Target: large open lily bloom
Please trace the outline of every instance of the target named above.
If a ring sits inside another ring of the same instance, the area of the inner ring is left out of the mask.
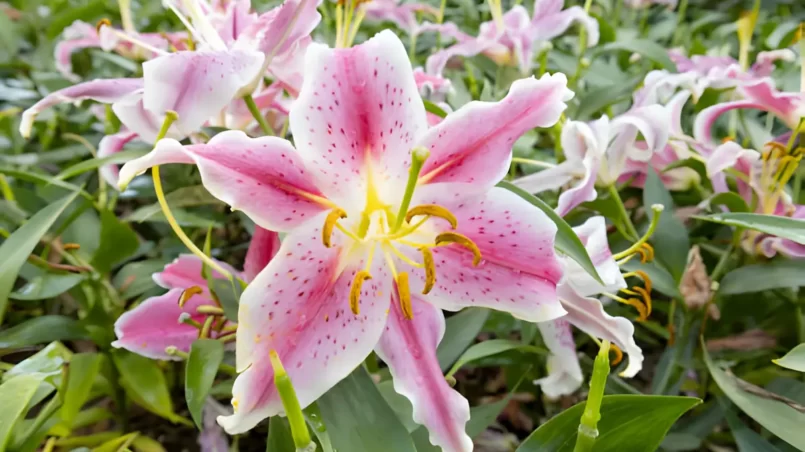
[[[805,92],[782,92],[776,89],[773,82],[770,78],[765,78],[756,82],[744,84],[736,89],[743,99],[717,104],[702,110],[696,118],[694,125],[694,138],[703,143],[716,143],[717,140],[713,137],[713,128],[718,118],[729,111],[737,109],[755,109],[765,111],[777,117],[790,128],[794,130],[798,127],[801,120],[805,115]]]
[[[580,23],[587,31],[587,42],[589,47],[597,44],[599,37],[598,22],[577,5],[563,10],[565,0],[537,0],[531,18],[524,7],[517,5],[503,15],[494,5],[492,9],[494,20],[481,24],[478,36],[474,37],[460,31],[456,25],[451,23],[422,25],[421,31],[438,31],[444,36],[455,39],[455,44],[430,56],[426,64],[426,71],[431,74],[441,74],[450,59],[457,56],[468,57],[484,54],[500,65],[517,65],[523,74],[530,73],[536,53],[540,50],[539,43],[549,41],[564,33],[574,23]]]
[[[302,406],[307,406],[360,365],[373,349],[389,365],[397,391],[411,399],[415,421],[429,428],[431,443],[452,451],[470,451],[473,445],[463,428],[469,417],[468,402],[445,382],[434,351],[444,332],[443,309],[454,311],[471,306],[494,308],[532,322],[552,320],[566,314],[555,294],[562,272],[554,252],[555,225],[540,211],[512,193],[494,186],[508,171],[514,141],[529,129],[554,125],[572,95],[562,74],[518,80],[504,99],[496,103],[472,102],[429,129],[405,48],[394,34],[386,30],[357,47],[333,50],[314,43],[307,52],[305,82],[289,116],[296,146],[274,136],[252,139],[237,131],[221,133],[204,145],[184,146],[172,139],[161,140],[152,153],[126,164],[120,172],[123,183],[155,164],[196,163],[209,191],[265,228],[287,233],[277,257],[252,281],[241,298],[237,344],[237,367],[240,372],[233,389],[234,415],[218,419],[229,433],[239,433],[284,410],[274,383],[269,354],[273,349],[284,363]]]
[[[576,262],[566,257],[561,259],[566,278],[556,290],[562,305],[569,314],[559,319],[538,324],[546,345],[551,353],[548,359],[548,376],[536,381],[548,397],[553,398],[573,393],[581,387],[583,378],[571,329],[571,325],[594,337],[608,340],[627,353],[629,364],[620,375],[633,378],[642,368],[643,354],[634,339],[634,325],[623,317],[613,317],[606,313],[600,300],[592,296],[605,292],[616,292],[627,287],[625,280],[608,246],[605,219],[601,217],[592,217],[574,230],[584,244],[604,284],[595,280]]]
[[[178,356],[166,353],[166,347],[174,347],[180,351],[189,352],[191,345],[199,336],[199,329],[196,325],[204,322],[205,314],[197,312],[200,306],[217,307],[209,291],[207,282],[202,275],[203,261],[194,255],[182,255],[164,268],[162,272],[153,275],[154,282],[168,290],[165,294],[148,298],[136,307],[120,316],[115,324],[116,341],[111,345],[154,359],[169,360],[179,360]],[[215,261],[235,276],[250,281],[267,265],[279,249],[279,241],[277,233],[256,227],[245,259],[243,272],[239,272],[223,262]],[[234,326],[230,321],[221,326],[230,328],[212,330],[212,339],[232,332]],[[217,271],[212,270],[214,278],[224,278]],[[184,296],[185,302],[179,303]]]
[[[556,190],[569,184],[572,186],[560,195],[556,212],[563,216],[581,203],[591,201],[597,198],[596,185],[608,186],[616,182],[627,171],[627,161],[650,162],[656,153],[666,146],[668,139],[668,110],[662,105],[650,105],[633,109],[610,120],[606,115],[593,122],[568,121],[562,129],[561,144],[566,157],[565,161],[554,167],[515,180],[516,185],[532,193],[537,193],[548,190]],[[644,141],[638,145],[638,134],[642,135]]]

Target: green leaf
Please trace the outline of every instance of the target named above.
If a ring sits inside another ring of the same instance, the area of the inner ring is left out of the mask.
[[[105,0],[90,0],[92,1],[78,3],[82,6],[76,6],[59,10],[53,15],[46,31],[47,37],[52,40],[60,34],[62,30],[77,20],[81,20],[86,22],[93,23],[93,19],[99,19],[103,14],[105,10]]]
[[[688,254],[690,246],[688,235],[684,223],[674,215],[675,211],[673,200],[669,192],[665,187],[662,181],[653,169],[649,169],[644,186],[643,203],[647,208],[655,204],[663,205],[664,209],[660,214],[659,222],[651,241],[655,249],[655,259],[665,267],[673,277],[675,282],[679,283],[686,267]]]
[[[762,393],[762,390],[749,392],[748,388],[756,388],[722,369],[714,364],[706,348],[702,342],[702,351],[706,366],[715,382],[728,398],[745,413],[765,428],[785,441],[801,450],[805,450],[805,435],[801,434],[802,427],[805,423],[805,414],[780,401]]]
[[[778,359],[772,360],[774,363],[782,367],[798,371],[799,372],[805,372],[805,343],[801,343],[792,349],[784,356]]]
[[[780,452],[777,448],[753,430],[747,427],[738,417],[731,408],[725,409],[725,416],[730,429],[740,452]]]
[[[16,291],[11,293],[9,297],[15,300],[25,301],[49,299],[59,295],[71,289],[86,279],[88,275],[82,274],[55,274],[49,273],[35,277],[22,287]]]
[[[0,290],[0,323],[1,325],[8,303],[8,299],[21,268],[35,248],[39,241],[55,222],[61,214],[76,197],[78,193],[73,193],[45,207],[35,214],[24,224],[10,235],[0,246]]]
[[[88,400],[93,386],[101,368],[103,355],[96,353],[80,353],[74,355],[70,361],[65,388],[63,392],[63,403],[60,414],[61,421],[68,429],[72,428],[73,423],[84,404]]]
[[[446,377],[452,376],[456,372],[466,363],[512,350],[520,350],[545,355],[546,351],[536,346],[524,344],[520,342],[506,339],[491,339],[479,343],[472,346],[466,350],[447,373]]]
[[[611,105],[631,97],[634,90],[637,85],[642,82],[643,76],[627,80],[611,85],[604,86],[579,95],[578,101],[579,105],[574,117],[580,120],[584,119],[588,119],[597,112]]]
[[[209,278],[208,282],[208,286],[213,295],[221,305],[227,319],[234,322],[238,322],[238,313],[239,301],[243,291],[240,284],[236,280],[218,279]]]
[[[266,448],[266,452],[294,452],[296,449],[288,421],[286,418],[278,416],[274,416],[269,419],[269,430]]]
[[[709,205],[712,207],[726,206],[731,212],[749,212],[751,210],[744,199],[734,192],[721,192],[710,198]]]
[[[0,174],[4,174],[15,178],[45,185],[51,185],[62,188],[74,193],[78,193],[78,195],[91,202],[95,199],[88,193],[80,187],[76,185],[56,179],[50,176],[12,168],[4,166],[0,166]]]
[[[0,349],[16,348],[57,341],[84,339],[87,337],[87,330],[76,320],[68,317],[55,315],[49,315],[34,318],[8,329],[0,331]]]
[[[118,164],[125,163],[131,160],[143,156],[149,152],[145,149],[129,149],[105,157],[88,159],[67,168],[60,172],[55,178],[62,180],[73,177],[88,171],[94,170],[106,164]]]
[[[446,118],[447,114],[443,109],[434,103],[430,101],[423,99],[424,106],[426,111],[433,114],[437,115],[441,118]]]
[[[182,187],[166,195],[166,200],[172,208],[192,207],[195,206],[215,204],[223,204],[219,200],[211,195],[203,185],[188,187]],[[142,207],[136,210],[127,216],[125,220],[131,222],[142,222],[154,219],[162,219],[164,222],[164,215],[158,202],[151,205]],[[157,218],[153,218],[156,214]]]
[[[636,395],[609,395],[603,397],[600,413],[602,418],[598,424],[599,435],[594,447],[595,452],[614,452],[627,450],[631,452],[652,452],[657,450],[660,443],[674,422],[683,414],[702,401],[700,399],[688,397]],[[574,450],[578,427],[585,404],[582,402],[562,412],[543,424],[520,445],[516,452],[552,452],[557,451],[569,452]]]
[[[654,262],[641,263],[638,259],[632,259],[621,266],[622,270],[631,271],[639,270],[644,272],[648,275],[652,282],[653,289],[663,294],[672,298],[683,298],[676,282],[668,271]]]
[[[481,308],[468,308],[446,319],[446,325],[444,337],[437,347],[437,357],[442,370],[446,371],[458,358],[474,341],[490,314],[489,310]]]
[[[92,449],[92,452],[125,452],[129,450],[128,447],[135,439],[140,434],[137,432],[133,432],[108,441]]]
[[[758,231],[782,238],[791,240],[799,244],[805,244],[805,220],[795,219],[787,217],[741,212],[731,212],[727,213],[719,213],[706,216],[695,216],[692,218],[733,226],[746,228]]]
[[[102,273],[107,273],[117,264],[132,256],[137,250],[139,246],[139,241],[135,233],[130,226],[118,219],[114,212],[107,210],[100,211],[101,225],[101,235],[100,244],[93,257],[91,264],[98,271]]]
[[[133,298],[143,294],[150,289],[158,287],[153,280],[152,275],[161,271],[167,263],[164,259],[153,259],[151,260],[141,261],[129,263],[123,266],[115,275],[112,282],[115,287],[120,293],[121,298],[126,299]]]
[[[626,51],[630,53],[637,53],[653,61],[663,68],[671,72],[676,72],[676,66],[668,55],[667,49],[652,41],[644,39],[630,39],[606,44],[597,48],[594,52],[593,57],[606,52],[617,51]]]
[[[603,284],[588,254],[584,245],[569,225],[549,206],[544,201],[533,195],[506,181],[502,181],[497,185],[516,194],[531,204],[539,208],[555,223],[558,228],[555,245],[556,249],[567,255],[576,262],[595,279]]]
[[[764,291],[769,289],[799,287],[805,286],[805,260],[778,260],[768,263],[749,265],[732,270],[723,277],[719,285],[718,294],[727,295]]]
[[[59,342],[53,342],[44,348],[16,365],[2,376],[3,382],[18,375],[31,374],[39,374],[46,378],[55,376],[60,377],[64,365],[69,362],[73,354],[69,349]]]
[[[111,354],[121,377],[121,384],[130,398],[146,409],[175,423],[192,424],[174,412],[168,387],[164,374],[155,361],[126,351],[116,350]]]
[[[216,339],[200,339],[193,342],[186,365],[185,380],[185,394],[187,405],[192,417],[199,429],[202,429],[202,411],[208,394],[213,385],[217,373],[224,356],[224,344]]]
[[[12,431],[17,422],[24,414],[25,410],[44,377],[43,375],[37,374],[27,374],[17,376],[3,383],[0,387],[0,419],[0,451],[5,451],[11,437]]]
[[[366,370],[361,366],[321,397],[317,402],[335,448],[344,451],[415,452],[414,445],[405,428],[383,398]]]

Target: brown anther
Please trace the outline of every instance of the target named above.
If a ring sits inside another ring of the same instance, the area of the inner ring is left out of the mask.
[[[81,248],[80,244],[76,243],[66,243],[63,245],[63,249],[67,251],[68,250],[77,250]]]
[[[362,284],[364,281],[372,278],[370,274],[367,271],[363,270],[356,274],[350,287],[349,300],[350,309],[354,315],[358,315],[360,311],[360,307],[359,306]]]
[[[431,204],[426,204],[413,207],[406,213],[405,221],[410,223],[414,216],[432,216],[444,219],[450,223],[452,229],[457,229],[458,222],[454,215],[448,210],[442,206]]]
[[[615,357],[611,361],[611,365],[614,366],[618,365],[623,359],[623,353],[621,349],[616,345],[614,344],[610,344],[610,350],[614,352],[615,353]]]
[[[422,291],[423,295],[427,294],[431,291],[434,286],[436,281],[435,262],[432,253],[430,249],[425,247],[418,248],[422,254],[423,258],[423,265],[425,272],[425,285]]]
[[[99,34],[103,26],[107,26],[111,27],[112,25],[111,21],[107,18],[103,18],[96,23],[96,30]]]
[[[191,286],[183,291],[179,299],[179,307],[183,307],[186,302],[193,296],[203,293],[203,289],[198,286]]]
[[[652,302],[650,294],[647,290],[638,286],[631,288],[642,296],[643,303],[645,304],[646,311],[645,316],[646,318],[651,315],[652,309]]]
[[[443,232],[435,237],[435,244],[438,246],[454,243],[462,246],[473,253],[473,266],[479,265],[482,259],[482,256],[479,248],[471,239],[461,234],[454,232]]]
[[[648,274],[641,270],[636,270],[631,272],[624,274],[625,277],[629,277],[632,276],[640,278],[643,281],[646,291],[650,293],[652,290],[652,281]]]
[[[322,241],[325,247],[330,248],[331,246],[331,238],[334,228],[339,220],[348,217],[345,211],[339,208],[336,208],[330,211],[325,220],[322,230]]]
[[[405,272],[400,272],[397,276],[396,282],[399,298],[401,311],[405,319],[412,320],[414,315],[412,307],[408,274]]]
[[[641,256],[641,263],[645,263],[650,262],[654,260],[654,250],[651,245],[647,243],[642,243],[639,249],[635,252]]]
[[[619,297],[615,298],[618,302],[632,306],[638,311],[638,316],[637,321],[645,321],[648,317],[648,311],[646,305],[640,300],[636,298],[630,298],[626,299]],[[621,292],[631,295],[636,296],[641,296],[641,294],[628,289],[622,289]]]

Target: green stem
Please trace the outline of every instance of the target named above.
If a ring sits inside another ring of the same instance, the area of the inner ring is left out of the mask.
[[[614,11],[611,21],[612,27],[615,30],[617,30],[622,10],[623,0],[616,0]]]
[[[307,450],[310,446],[312,442],[308,428],[300,405],[291,381],[284,368],[276,351],[272,350],[270,353],[270,359],[274,372],[274,381],[281,399],[284,409],[290,425],[291,431],[297,450]]]
[[[617,260],[621,259],[634,253],[645,243],[650,239],[656,229],[663,210],[664,210],[663,205],[659,204],[656,204],[651,206],[653,214],[648,230],[644,235],[625,251],[615,254],[613,257]]]
[[[620,215],[625,226],[627,230],[632,236],[631,238],[634,240],[638,240],[640,236],[637,231],[628,213],[617,189],[614,183],[607,188],[610,194],[616,202]]]
[[[270,136],[274,136],[276,135],[273,129],[266,119],[261,113],[254,100],[251,94],[247,94],[247,95],[243,97],[245,104],[246,102],[247,107],[252,115],[258,123],[265,134]]]
[[[711,280],[717,282],[726,271],[728,262],[734,248],[732,243],[725,252],[721,256],[718,262],[711,275]]]
[[[578,434],[574,452],[592,452],[598,434],[597,425],[601,417],[600,410],[603,399],[607,379],[610,369],[609,358],[610,342],[605,340],[602,344],[594,363],[593,372],[588,396],[578,429]]]
[[[672,41],[672,46],[676,45],[680,37],[683,35],[682,30],[682,26],[684,22],[685,17],[688,4],[688,0],[681,0],[677,14],[676,29]]]

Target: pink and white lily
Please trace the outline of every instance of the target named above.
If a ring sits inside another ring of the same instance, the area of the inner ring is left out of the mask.
[[[584,244],[604,284],[593,279],[578,263],[566,257],[561,258],[566,280],[557,288],[557,295],[568,314],[560,319],[538,324],[545,343],[551,353],[548,359],[548,376],[535,381],[550,399],[573,393],[581,387],[583,378],[571,329],[571,325],[594,337],[608,340],[628,354],[628,365],[621,375],[627,377],[634,377],[642,369],[643,353],[634,341],[634,326],[631,321],[621,317],[613,317],[606,313],[600,300],[593,296],[605,292],[616,292],[627,287],[625,280],[608,246],[605,219],[601,217],[592,217],[574,230]]]
[[[503,100],[495,103],[472,102],[429,129],[405,48],[393,33],[385,31],[357,47],[333,50],[314,43],[307,52],[305,82],[289,116],[296,146],[274,136],[252,139],[237,131],[220,133],[206,144],[184,146],[172,139],[161,140],[151,154],[126,164],[120,172],[123,183],[155,164],[195,163],[209,192],[252,218],[261,227],[288,233],[276,258],[249,284],[240,302],[237,353],[239,375],[233,389],[234,414],[218,420],[230,434],[246,431],[267,417],[282,413],[283,407],[274,384],[269,352],[277,352],[294,384],[301,405],[306,407],[348,374],[374,350],[389,366],[397,389],[413,403],[414,420],[429,428],[431,443],[450,451],[470,451],[473,444],[463,428],[470,415],[467,401],[445,382],[434,351],[445,329],[442,309],[455,311],[472,305],[502,310],[529,321],[548,321],[566,314],[554,293],[563,273],[554,253],[555,226],[546,216],[512,193],[494,186],[508,171],[514,141],[528,129],[555,124],[571,95],[562,73],[517,81]]]
[[[200,258],[193,255],[182,255],[164,268],[162,272],[153,275],[154,282],[169,291],[165,294],[149,298],[136,307],[120,316],[115,324],[116,341],[112,345],[152,359],[169,360],[181,359],[176,355],[167,353],[166,348],[173,347],[182,352],[188,353],[191,345],[199,336],[199,329],[191,323],[201,324],[207,316],[198,312],[199,306],[218,307],[207,287],[207,282],[202,275],[203,264]],[[277,233],[256,227],[245,261],[243,273],[237,271],[224,262],[215,261],[233,275],[249,281],[266,266],[280,248]],[[234,326],[233,322],[227,322],[223,330],[214,329],[210,338],[217,338],[226,334],[232,334]],[[212,270],[214,278],[224,278],[216,271]]]
[[[416,3],[398,0],[373,0],[365,3],[360,6],[365,12],[367,20],[375,22],[390,22],[395,24],[399,28],[406,31],[410,35],[416,35],[419,31],[419,24],[417,18],[417,14],[425,14],[437,19],[439,15],[439,10],[433,6],[423,3]]]
[[[493,20],[481,24],[478,36],[474,37],[460,31],[455,24],[426,24],[421,27],[421,31],[438,31],[444,36],[455,39],[455,44],[430,56],[426,63],[426,71],[431,74],[441,74],[450,59],[457,56],[468,57],[483,54],[500,65],[517,65],[523,75],[530,73],[533,66],[533,60],[539,50],[538,44],[549,41],[564,33],[575,22],[580,23],[587,31],[587,42],[589,47],[597,44],[599,37],[598,22],[577,5],[563,10],[565,0],[537,0],[531,18],[524,7],[517,5],[503,15],[500,9],[500,1],[489,1],[492,6]]]

